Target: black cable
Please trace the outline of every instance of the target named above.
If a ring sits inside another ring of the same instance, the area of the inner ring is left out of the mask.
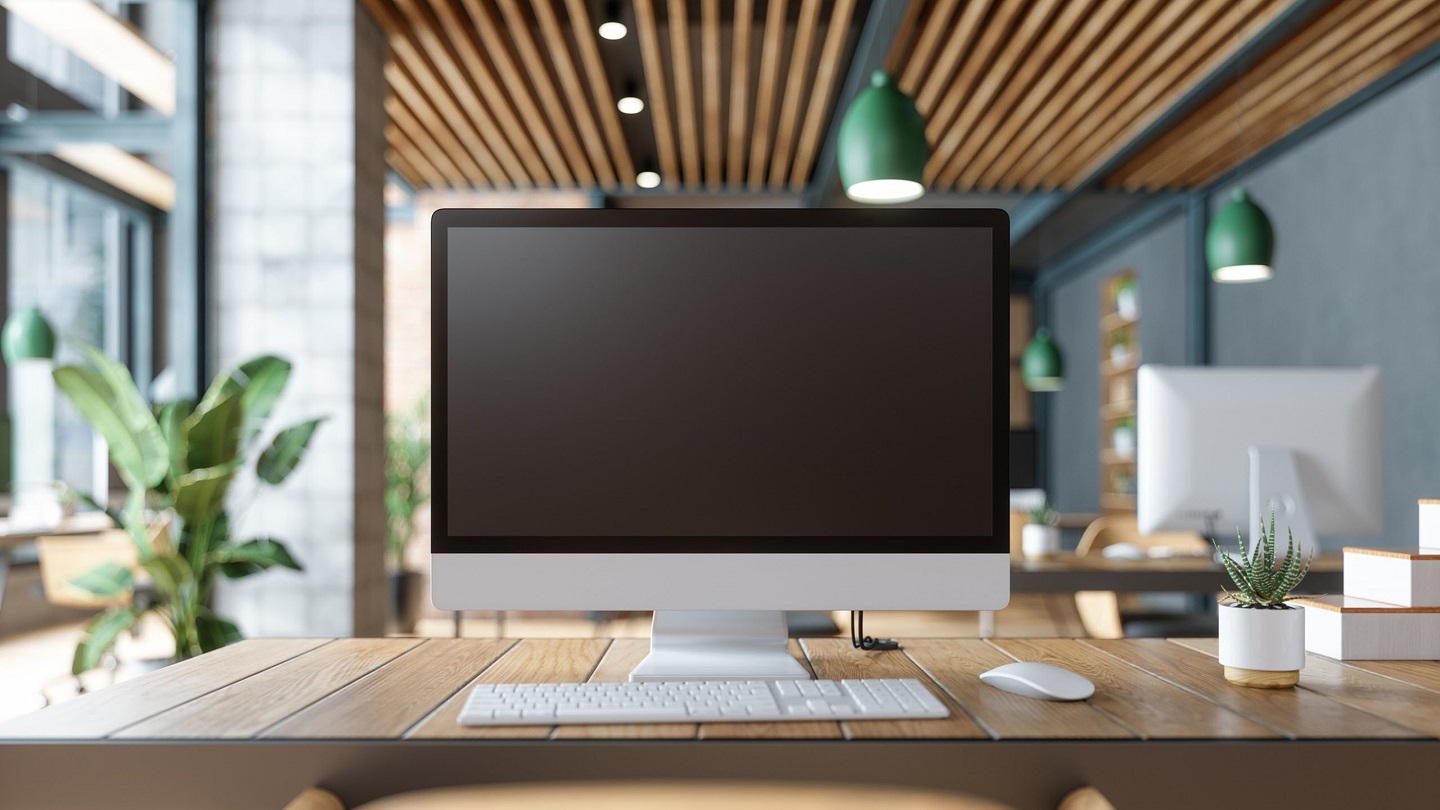
[[[863,611],[851,611],[851,641],[854,648],[868,651],[877,650],[889,650],[900,649],[899,641],[883,638],[878,639],[864,635],[863,620]]]

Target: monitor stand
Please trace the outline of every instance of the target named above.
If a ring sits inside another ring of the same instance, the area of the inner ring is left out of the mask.
[[[787,624],[784,611],[740,610],[698,611],[660,610],[653,615],[650,653],[630,673],[630,681],[726,680],[755,680],[810,679],[810,673],[789,653]]]
[[[1315,539],[1294,453],[1289,448],[1254,446],[1249,448],[1250,464],[1250,524],[1245,533],[1251,538],[1251,549],[1259,538],[1260,526],[1268,527],[1272,509],[1276,519],[1276,544],[1278,553],[1284,553],[1289,536],[1293,535],[1299,553],[1307,556],[1316,548]]]

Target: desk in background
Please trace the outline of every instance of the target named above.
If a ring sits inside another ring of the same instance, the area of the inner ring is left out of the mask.
[[[289,639],[249,641],[0,725],[0,807],[278,808],[305,787],[323,784],[351,804],[426,786],[561,779],[785,779],[899,784],[972,792],[1025,808],[1051,808],[1073,788],[1093,784],[1119,807],[1207,808],[1234,805],[1235,797],[1222,775],[1238,767],[1257,767],[1274,777],[1247,781],[1246,803],[1267,806],[1406,806],[1434,796],[1429,775],[1440,753],[1440,662],[1337,662],[1311,655],[1298,689],[1274,692],[1238,688],[1225,683],[1213,640],[910,640],[900,652],[859,653],[843,639],[805,640],[792,649],[819,678],[918,677],[949,704],[953,716],[945,720],[476,728],[458,726],[457,714],[473,682],[622,680],[647,649],[644,640]],[[1042,703],[995,690],[979,682],[978,673],[1015,659],[1054,661],[1096,681],[1097,696],[1083,703]]]

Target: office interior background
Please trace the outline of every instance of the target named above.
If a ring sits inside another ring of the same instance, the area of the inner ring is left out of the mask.
[[[1323,538],[1323,547],[1400,544],[1416,535],[1415,500],[1440,493],[1440,446],[1434,382],[1440,374],[1436,127],[1440,117],[1440,2],[1405,0],[1069,0],[683,0],[610,3],[593,0],[0,0],[5,59],[0,60],[0,262],[6,315],[37,307],[60,337],[55,362],[74,362],[83,341],[127,365],[146,398],[197,397],[219,372],[267,352],[294,364],[275,422],[323,418],[303,462],[281,488],[237,481],[232,516],[249,535],[281,538],[302,566],[217,585],[214,602],[248,636],[644,633],[640,615],[444,615],[423,603],[428,523],[423,496],[425,405],[429,390],[429,213],[444,207],[853,207],[839,180],[840,122],[875,70],[888,70],[924,117],[928,153],[918,207],[1003,208],[1011,219],[1011,487],[1043,491],[1073,552],[1096,519],[1125,520],[1135,509],[1133,370],[1140,362],[1182,365],[1376,365],[1384,371],[1384,534]],[[42,543],[4,540],[5,578],[0,613],[0,718],[13,716],[124,676],[128,665],[169,656],[165,629],[139,625],[97,671],[71,676],[72,649],[93,609],[55,598],[42,569]],[[1217,283],[1206,265],[1205,236],[1239,187],[1261,208],[1274,232],[1273,279],[1251,284]],[[86,420],[57,396],[55,478],[101,502],[124,494]],[[1018,594],[994,632],[1049,636],[1097,633],[1068,596]],[[976,635],[973,614],[877,615],[870,620],[887,635]],[[1059,391],[1030,391],[1021,357],[1038,338],[1063,358]]]

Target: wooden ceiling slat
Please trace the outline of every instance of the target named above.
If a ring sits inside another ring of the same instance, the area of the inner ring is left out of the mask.
[[[394,170],[413,188],[421,188],[431,184],[422,176],[421,172],[404,157],[393,145],[386,152],[386,164]]]
[[[437,44],[434,30],[422,32],[437,53],[423,46],[416,32],[423,27],[401,19],[396,12],[408,12],[416,8],[412,0],[365,0],[373,14],[378,10],[389,19],[381,21],[382,28],[390,34],[390,45],[397,58],[409,68],[412,76],[470,147],[483,143],[485,153],[493,156],[497,164],[495,173],[486,165],[486,171],[493,178],[506,177],[517,187],[529,186],[533,181],[462,72],[445,54],[446,48]],[[390,3],[406,3],[392,11]]]
[[[753,0],[735,0],[734,20],[732,30],[731,82],[729,107],[726,167],[726,185],[737,189],[743,184],[745,176],[746,139],[749,107],[748,101],[750,57],[749,53],[753,13]]]
[[[393,60],[385,67],[385,75],[392,91],[427,132],[440,149],[458,169],[459,173],[448,180],[451,185],[467,183],[483,187],[505,182],[505,174],[485,149],[475,150],[467,147],[453,129],[450,121],[433,107],[431,97],[421,91],[414,79],[402,64]],[[480,161],[486,162],[486,168],[481,167]],[[492,167],[495,173],[489,174]]]
[[[1054,23],[1046,29],[1043,39],[1035,46],[1030,57],[1023,60],[1012,77],[1003,82],[1003,88],[988,112],[968,128],[956,123],[943,138],[964,138],[955,146],[937,145],[936,153],[953,154],[948,163],[938,174],[938,185],[942,187],[954,186],[964,170],[968,169],[984,145],[988,143],[997,127],[1010,120],[1017,104],[1036,88],[1038,80],[1058,56],[1062,45],[1074,36],[1098,0],[1068,0]]]
[[[917,31],[924,31],[920,26],[921,20],[930,3],[926,0],[918,0],[907,4],[906,11],[902,18],[886,61],[886,70],[899,81],[906,64],[907,56],[912,53]],[[955,0],[944,0],[949,3]]]
[[[1055,103],[1059,103],[1060,91],[1081,63],[1092,51],[1097,42],[1107,34],[1116,19],[1128,8],[1129,0],[1101,0],[1101,5],[1085,19],[1083,26],[1072,36],[1067,39],[1063,49],[992,136],[985,141],[976,157],[967,164],[958,181],[962,187],[993,188],[999,181],[1001,174],[1013,164],[1043,128],[1036,120]]]
[[[1009,187],[1024,189],[1059,187],[1062,180],[1054,173],[1061,160],[1057,151],[1077,127],[1117,86],[1129,73],[1140,72],[1150,76],[1155,66],[1147,61],[1148,55],[1171,35],[1188,14],[1192,13],[1200,0],[1169,0],[1142,25],[1137,27],[1111,56],[1102,70],[1082,87],[1056,121],[1044,148],[1026,156],[1005,183]]]
[[[1182,72],[1206,61],[1210,54],[1202,48],[1195,46],[1194,39],[1206,30],[1222,30],[1231,35],[1248,6],[1253,11],[1255,4],[1236,4],[1231,0],[1202,0],[1198,7],[1180,16],[1170,31],[1153,42],[1141,59],[1127,71],[1118,74],[1115,82],[1104,95],[1089,100],[1082,98],[1078,105],[1088,105],[1086,113],[1076,120],[1047,157],[1052,166],[1045,181],[1054,186],[1068,185],[1078,179],[1075,174],[1109,143],[1099,132],[1108,132],[1112,137],[1133,119],[1121,117],[1121,109],[1138,98],[1147,105],[1152,105],[1169,96],[1177,76],[1176,69]],[[1039,172],[1026,179],[1031,184],[1040,183]],[[1224,12],[1227,7],[1242,13],[1226,18]]]
[[[420,152],[411,162],[415,167],[424,169],[426,184],[443,186],[451,184],[451,180],[465,175],[438,144],[398,95],[392,93],[386,97],[384,104],[388,118],[405,141],[405,152]],[[393,139],[389,139],[399,149],[399,144]]]
[[[414,41],[385,0],[365,0],[367,7],[389,36],[389,42],[394,58],[385,71],[392,88],[402,96],[413,111],[425,121],[432,134],[444,144],[445,130],[452,130],[461,152],[472,157],[474,163],[481,167],[489,185],[499,187],[514,182],[495,154],[493,145],[463,112],[459,101],[452,93]],[[450,156],[460,163],[459,155],[452,151]],[[521,183],[529,183],[521,171]],[[433,110],[433,119],[427,118],[427,113]],[[495,139],[504,147],[503,139]]]
[[[675,86],[676,110],[684,183],[685,187],[696,188],[702,184],[700,164],[700,140],[696,115],[695,86],[690,53],[690,30],[685,0],[668,0],[667,26],[670,40],[670,52]]]
[[[595,185],[595,177],[543,61],[538,56],[527,24],[509,28],[510,35],[492,7],[482,0],[462,0],[462,4],[492,61],[509,91],[515,98],[528,124],[555,150],[556,139],[565,174],[555,174],[565,184],[576,183],[587,187]],[[523,70],[512,54],[512,41],[525,66]],[[537,109],[536,96],[544,111]],[[535,89],[534,95],[529,89],[532,82]]]
[[[759,77],[749,160],[749,172],[748,185],[753,192],[763,188],[768,163],[781,54],[785,32],[787,0],[768,0],[766,20],[763,36]]]
[[[770,169],[769,184],[770,188],[783,188],[791,169],[791,158],[795,143],[797,121],[801,106],[801,98],[807,88],[807,84],[812,67],[811,58],[820,10],[820,0],[803,0],[791,54],[775,141],[775,148]]]
[[[1272,0],[1254,5],[1224,3],[1211,22],[1202,21],[1197,35],[1181,53],[1177,53],[1153,79],[1137,88],[1125,105],[1107,117],[1091,136],[1095,148],[1078,152],[1060,170],[1062,175],[1075,179],[1089,177],[1137,135],[1152,126],[1153,122],[1233,56],[1253,36],[1276,19],[1289,6],[1289,0]]]
[[[401,173],[414,187],[428,186],[443,188],[448,185],[448,176],[444,168],[437,166],[430,158],[433,153],[415,144],[407,134],[400,122],[392,118],[385,128],[385,139],[391,153],[401,156],[405,163],[406,170]],[[387,107],[394,96],[387,100]]]
[[[1063,4],[1061,0],[1037,0],[1029,8],[990,66],[979,77],[974,90],[961,101],[952,121],[936,134],[930,175],[939,175],[944,166],[958,162],[957,152],[966,139],[973,138],[974,127],[986,116],[997,96],[1009,84],[1022,64],[1040,62],[1034,45],[1047,29],[1054,15]],[[935,113],[938,120],[946,120],[948,98]],[[954,183],[953,175],[946,184],[944,177],[940,179],[941,187]]]
[[[547,186],[558,182],[569,186],[573,180],[546,132],[534,131],[534,125],[521,122],[515,103],[467,33],[469,26],[462,22],[451,0],[429,0],[429,10],[421,5],[421,0],[395,0],[403,8],[410,3],[422,44],[428,43],[437,64],[450,63],[457,67],[456,75],[450,78],[451,84],[463,84],[468,91],[477,93],[485,102],[524,164],[530,176],[538,185]]]
[[[1248,71],[1207,102],[1115,174],[1126,183],[1166,185],[1175,175],[1175,167],[1191,161],[1189,151],[1234,141],[1235,111],[1239,110],[1248,117],[1250,110],[1267,100],[1276,103],[1286,100],[1307,87],[1302,81],[1316,61],[1353,41],[1355,34],[1396,9],[1395,0],[1381,0],[1345,10],[1347,14],[1323,13],[1296,35],[1266,56]],[[1420,0],[1412,0],[1412,7],[1427,5]]]
[[[790,180],[791,190],[802,191],[808,183],[822,133],[828,122],[827,112],[830,108],[841,69],[841,53],[846,42],[855,9],[855,0],[837,0],[830,19],[819,59],[814,85],[804,118]]]
[[[1169,0],[1141,0],[1125,4],[1125,12],[1116,19],[1100,40],[1073,72],[1068,75],[1049,103],[1037,112],[1026,131],[1032,139],[1023,149],[1012,152],[1014,160],[1008,164],[1003,175],[995,184],[1006,189],[1017,188],[1019,179],[1054,146],[1062,134],[1057,121],[1098,77],[1153,19],[1157,11],[1162,11]]]
[[[914,95],[918,109],[927,118],[934,109],[942,91],[953,85],[952,78],[958,65],[979,32],[993,2],[1016,2],[1016,0],[973,0],[965,4],[959,17],[955,20],[945,44],[927,78]]]
[[[608,148],[608,158],[614,162],[619,185],[626,188],[634,188],[636,172],[597,44],[594,38],[587,35],[575,38]],[[587,146],[603,179],[608,174],[608,162],[594,125],[588,104],[551,0],[531,0],[562,84],[572,108],[576,111]],[[572,29],[587,32],[594,30],[584,0],[565,0]]]
[[[931,7],[912,49],[900,36],[891,52],[892,72],[898,76],[898,83],[902,90],[913,97],[919,88],[922,77],[926,76],[928,69],[943,36],[948,29],[947,25],[959,0],[939,0]],[[918,16],[926,4],[921,2],[914,2],[907,17]]]
[[[1408,3],[1397,7],[1395,11],[1345,42],[1345,46],[1325,55],[1307,74],[1317,79],[1302,91],[1290,95],[1281,103],[1266,103],[1261,118],[1245,117],[1252,122],[1241,135],[1215,144],[1217,148],[1194,154],[1188,168],[1178,177],[1178,182],[1193,182],[1195,178],[1210,179],[1377,79],[1412,55],[1435,41],[1437,28],[1440,24],[1440,4]]]
[[[720,0],[702,0],[701,17],[701,43],[702,105],[704,125],[704,186],[710,189],[718,188],[723,182],[722,172],[724,164],[722,87],[723,71],[721,52]]]
[[[652,0],[635,0],[634,7],[637,31],[646,81],[647,96],[654,126],[661,175],[664,183],[671,189],[680,188],[681,181],[674,136],[670,116],[666,76],[668,72],[663,60],[660,47],[658,27]]]

